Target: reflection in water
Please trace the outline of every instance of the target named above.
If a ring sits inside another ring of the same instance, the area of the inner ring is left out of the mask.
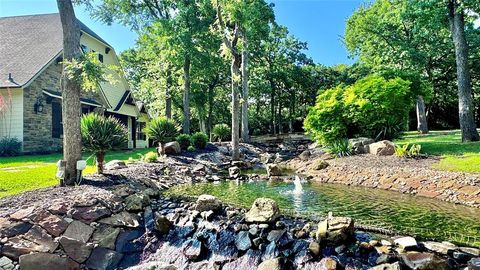
[[[390,191],[330,184],[308,183],[301,185],[302,192],[296,192],[297,188],[294,183],[282,183],[273,185],[260,181],[259,182],[245,183],[238,185],[233,182],[222,182],[216,185],[210,183],[176,186],[166,192],[171,195],[179,195],[196,196],[206,193],[216,196],[225,202],[248,208],[257,197],[267,197],[275,200],[283,211],[293,211],[302,215],[326,216],[331,211],[334,215],[352,217],[359,223],[377,226],[423,237],[441,240],[448,240],[480,246],[480,209],[457,205],[437,200],[407,195]]]

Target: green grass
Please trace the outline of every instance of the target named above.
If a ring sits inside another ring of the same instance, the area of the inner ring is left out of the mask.
[[[395,143],[400,144],[420,144],[422,148],[421,152],[430,155],[442,156],[443,158],[433,167],[443,170],[476,173],[480,173],[480,142],[475,142],[461,143],[461,130],[452,130],[448,131],[432,131],[426,135],[420,135],[415,132],[406,132],[402,139],[396,140]]]
[[[0,158],[0,198],[20,193],[25,191],[52,186],[58,184],[58,179],[55,178],[56,166],[56,162],[63,157],[60,153],[55,154],[41,155],[29,155],[14,157],[4,157]],[[155,149],[143,149],[116,151],[108,153],[106,157],[106,161],[117,159],[122,160],[127,160],[131,157],[133,159],[138,160],[142,154]],[[94,159],[91,155],[86,154],[84,157],[87,161],[89,165],[84,172],[86,174],[95,172]]]

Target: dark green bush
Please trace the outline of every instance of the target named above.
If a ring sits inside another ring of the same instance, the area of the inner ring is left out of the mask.
[[[310,109],[309,113],[304,122],[305,130],[313,136],[320,143],[328,145],[340,139],[359,136],[366,136],[378,140],[395,138],[405,129],[409,110],[413,107],[414,101],[414,97],[410,92],[410,82],[399,78],[387,79],[377,75],[372,75],[360,80],[350,86],[341,85],[335,88],[327,90],[317,97],[316,105]]]
[[[218,124],[214,126],[212,130],[213,140],[221,142],[224,141],[229,141],[231,136],[231,132],[230,127],[226,124]]]
[[[201,132],[197,132],[191,135],[191,145],[198,149],[204,149],[206,146],[208,141],[208,137],[205,133]]]
[[[0,156],[16,156],[21,154],[21,143],[17,138],[3,137],[4,138],[0,138]]]
[[[187,134],[181,134],[176,137],[176,140],[179,144],[182,150],[187,150],[191,143],[191,136]]]

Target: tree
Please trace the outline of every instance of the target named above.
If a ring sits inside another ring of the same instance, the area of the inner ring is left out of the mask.
[[[64,137],[63,150],[64,159],[66,163],[64,178],[62,185],[74,185],[77,176],[76,167],[77,161],[81,159],[81,139],[80,120],[81,110],[80,97],[81,85],[79,80],[66,76],[65,69],[62,74],[61,84],[62,88],[62,108],[63,130]],[[63,59],[66,61],[74,61],[78,59],[81,54],[80,49],[80,29],[76,18],[71,0],[57,0],[61,20],[63,35]]]
[[[460,126],[462,133],[462,141],[479,141],[480,137],[477,131],[474,116],[474,109],[472,95],[472,86],[470,70],[468,62],[468,47],[465,32],[465,16],[462,8],[456,0],[448,0],[448,16],[455,50],[455,54],[457,71],[458,96],[459,108],[459,114]]]

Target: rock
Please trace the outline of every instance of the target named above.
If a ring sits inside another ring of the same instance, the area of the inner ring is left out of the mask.
[[[324,239],[328,241],[335,242],[344,241],[350,238],[354,235],[354,222],[351,218],[345,217],[329,217],[323,221],[318,224],[317,238]]]
[[[69,269],[69,263],[68,258],[64,257],[60,257],[59,255],[46,253],[31,253],[33,254],[28,254],[20,256],[19,261],[20,269],[37,270],[65,270]]]
[[[90,269],[101,270],[114,270],[121,260],[123,256],[121,253],[101,247],[93,248],[91,255],[86,262],[85,266]]]
[[[86,261],[90,255],[92,250],[93,246],[85,244],[85,242],[80,241],[63,236],[59,238],[60,243],[65,252],[70,258],[79,263],[82,263]]]
[[[277,204],[274,200],[267,198],[257,198],[254,202],[250,210],[245,214],[245,218],[247,222],[266,223],[271,223],[276,221],[280,214],[280,211]]]
[[[467,265],[469,270],[480,270],[480,257],[476,257],[478,258],[473,258],[469,261],[468,261]]]
[[[229,176],[229,177],[235,179],[239,177],[241,172],[239,167],[235,166],[228,168]]]
[[[0,228],[0,232],[2,237],[13,237],[20,234],[26,233],[32,226],[31,224],[23,222],[7,222],[3,224],[2,224]]]
[[[16,268],[15,267],[15,265],[14,265],[12,260],[4,256],[3,255],[0,259],[0,269],[8,270]]]
[[[238,250],[245,251],[252,247],[252,243],[249,237],[249,232],[247,231],[240,231],[237,235],[235,239],[235,244]]]
[[[126,203],[125,210],[126,210],[130,212],[137,212],[142,211],[144,207],[148,205],[150,203],[150,199],[149,196],[143,193],[138,193],[140,194],[135,194],[128,196],[125,200],[125,205]]]
[[[22,255],[34,252],[49,252],[51,247],[40,244],[38,244],[29,240],[17,236],[9,239],[8,238],[8,242],[4,244],[1,250],[2,255],[6,256],[12,259],[17,260]]]
[[[461,247],[458,249],[463,252],[469,254],[473,256],[478,257],[480,256],[480,249],[476,248],[468,247]]]
[[[326,169],[329,165],[330,164],[326,161],[322,159],[317,159],[312,165],[311,169],[316,170],[321,170]]]
[[[107,170],[116,170],[120,169],[127,168],[127,167],[124,161],[120,160],[113,160],[108,162],[104,165],[104,169]]]
[[[28,218],[32,215],[34,210],[35,210],[35,206],[29,206],[31,207],[24,208],[15,212],[16,213],[11,214],[10,217],[13,220],[20,221]]]
[[[202,248],[202,244],[199,240],[195,239],[190,239],[185,242],[183,246],[183,253],[189,260],[194,261],[200,256]]]
[[[120,232],[120,228],[116,228],[105,225],[98,227],[93,234],[92,239],[93,242],[96,243],[101,247],[103,247],[111,249],[115,249],[115,244],[118,236]]]
[[[452,252],[457,249],[457,246],[451,243],[447,242],[442,242],[442,243],[430,241],[425,241],[427,242],[421,242],[420,244],[424,246],[427,249],[431,251],[445,255],[446,255]]]
[[[368,146],[369,150],[369,153],[372,154],[379,156],[386,156],[393,155],[395,152],[395,146],[392,142],[387,140],[383,140],[375,143],[373,143]]]
[[[157,217],[155,221],[155,228],[159,234],[164,235],[168,233],[172,224],[171,223],[165,216],[161,215]]]
[[[89,207],[76,207],[71,216],[75,219],[80,220],[88,224],[97,220],[111,215],[111,211],[107,208],[103,206],[93,206]]]
[[[260,155],[260,161],[265,164],[272,163],[274,160],[274,155],[273,155],[269,153],[264,153]]]
[[[318,269],[323,270],[336,270],[337,266],[337,262],[333,259],[329,257],[325,257],[320,260],[319,267]]]
[[[267,238],[268,241],[277,243],[286,232],[285,228],[280,230],[273,230],[268,233]]]
[[[34,225],[27,233],[22,236],[23,238],[43,247],[50,252],[51,252],[55,251],[58,246],[58,243],[54,241],[52,237],[43,229],[39,226],[38,225]]]
[[[315,256],[318,256],[320,253],[320,245],[319,243],[315,241],[311,241],[308,248],[311,253]]]
[[[273,258],[275,259],[271,259],[261,262],[257,269],[258,270],[281,270],[283,269],[280,258]]]
[[[299,158],[303,161],[307,161],[311,156],[311,152],[308,150],[306,150],[302,152],[299,156]]]
[[[94,228],[79,221],[76,221],[76,220],[71,223],[70,224],[63,235],[63,236],[85,243],[89,240],[94,230]]]
[[[416,269],[429,270],[445,270],[449,269],[447,262],[443,259],[431,253],[410,252],[412,253],[401,254],[401,258],[404,264],[410,268],[416,270]]]
[[[370,268],[372,270],[401,270],[400,264],[397,262],[390,264],[387,263],[378,265]]]
[[[124,211],[106,218],[102,219],[98,221],[99,223],[108,224],[114,226],[119,226],[130,227],[134,228],[139,226],[140,225],[138,219],[138,217],[134,214]]]
[[[361,137],[357,138],[349,139],[349,143],[351,144],[353,152],[356,154],[364,154],[369,153],[369,145],[375,142],[373,141],[375,140],[368,138],[364,137]]]
[[[204,194],[199,196],[196,202],[195,210],[200,211],[198,212],[209,211],[211,210],[215,212],[221,209],[222,207],[222,203],[214,196],[206,194]]]
[[[163,153],[160,154],[164,154],[169,155],[172,154],[180,154],[181,152],[181,148],[179,143],[175,141],[174,142],[170,142],[163,145]]]
[[[42,211],[36,216],[35,220],[38,224],[52,235],[57,236],[61,234],[65,231],[69,224],[63,219],[46,211]]]
[[[268,177],[275,176],[281,176],[282,174],[282,169],[276,164],[267,164],[266,167],[267,175]]]
[[[119,252],[120,253],[131,253],[140,252],[143,250],[144,244],[141,238],[144,232],[143,230],[124,230],[126,231],[121,231],[117,238],[115,249],[115,251]]]
[[[394,240],[394,244],[401,248],[405,250],[414,249],[417,247],[417,243],[415,239],[415,238],[408,236],[406,237],[402,237],[395,239]]]

